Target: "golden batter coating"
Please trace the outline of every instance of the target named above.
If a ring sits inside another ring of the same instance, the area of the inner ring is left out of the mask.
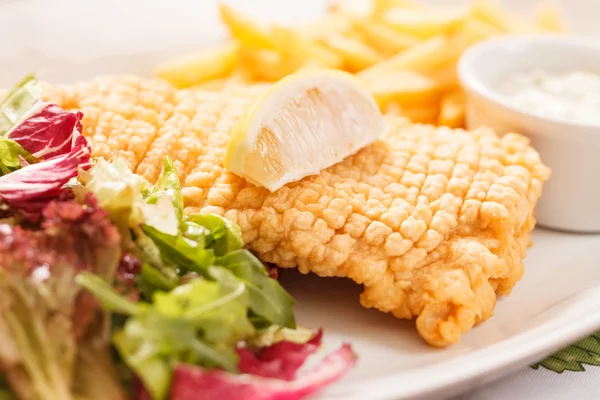
[[[481,129],[471,132],[408,123],[404,119],[388,117],[389,128],[379,141],[316,175],[288,185],[273,193],[248,183],[224,169],[222,165],[229,129],[266,87],[261,85],[228,87],[221,91],[177,90],[163,82],[131,77],[100,78],[90,83],[67,87],[47,88],[50,99],[69,109],[80,109],[84,114],[84,133],[92,142],[94,156],[110,158],[117,153],[128,161],[133,170],[151,181],[157,179],[165,154],[174,160],[184,187],[183,192],[187,212],[212,212],[226,216],[239,224],[248,247],[263,260],[286,268],[297,267],[304,273],[313,272],[321,276],[348,277],[365,286],[360,300],[363,306],[391,312],[398,318],[416,318],[417,330],[427,342],[436,346],[444,346],[457,342],[462,334],[492,315],[497,295],[507,295],[523,274],[523,261],[535,221],[533,215],[534,207],[549,172],[525,137],[513,133],[499,138],[489,129]]]

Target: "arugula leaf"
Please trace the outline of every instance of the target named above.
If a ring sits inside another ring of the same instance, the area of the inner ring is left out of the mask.
[[[287,328],[296,329],[296,324],[294,314],[294,309],[295,301],[292,297],[279,283],[279,282],[268,277],[266,269],[262,263],[251,253],[248,250],[242,249],[231,252],[224,256],[216,259],[215,264],[223,267],[233,272],[233,274],[244,282],[249,292],[250,299],[249,308],[259,318],[253,319],[254,326],[262,327],[265,325],[260,322],[267,322]],[[211,276],[215,279],[219,280],[219,276]]]
[[[32,108],[35,103],[41,99],[42,91],[40,84],[33,75],[29,75],[22,80],[6,97],[0,105],[0,136],[3,136],[12,129],[15,124]]]
[[[147,298],[151,298],[152,294],[157,290],[165,291],[169,291],[175,288],[178,283],[178,278],[175,272],[171,269],[165,269],[161,271],[146,263],[142,265],[141,271],[136,280],[136,285]],[[172,274],[167,274],[164,272],[172,272]]]
[[[123,360],[138,376],[143,382],[153,399],[160,400],[166,398],[170,384],[172,372],[172,366],[178,358],[184,358],[186,350],[191,348],[196,336],[193,326],[185,320],[165,318],[159,314],[149,312],[128,319],[123,329],[116,332],[113,338],[113,342]]]
[[[103,308],[108,311],[131,315],[135,315],[142,311],[142,304],[132,302],[115,292],[112,286],[99,276],[88,272],[82,272],[77,275],[75,282],[93,294],[102,304]]]
[[[167,196],[166,197],[170,198],[176,211],[176,215],[180,221],[183,217],[183,200],[181,192],[181,185],[174,165],[171,159],[167,156],[166,156],[163,163],[163,169],[156,183],[145,195],[145,199],[148,204],[156,204],[159,198]]]
[[[168,293],[157,292],[154,297],[154,306],[157,312],[167,316],[184,318],[201,331],[205,340],[212,343],[224,343],[232,345],[252,333],[253,329],[247,318],[248,296],[244,284],[233,276],[228,270],[214,271],[220,278],[219,282],[213,282],[202,279],[195,279],[191,283],[180,286]]]
[[[21,167],[21,163],[20,156],[24,159],[30,157],[30,154],[25,150],[16,142],[5,137],[0,137],[0,176],[5,175]]]
[[[122,329],[115,333],[113,340],[120,355],[142,380],[154,399],[164,399],[167,395],[173,368],[180,362],[198,364],[207,367],[219,367],[236,373],[238,357],[233,345],[254,331],[247,318],[248,295],[243,284],[227,271],[223,271],[220,275],[220,283],[199,278],[178,287],[169,292],[155,292],[154,303],[142,312],[129,318]]]
[[[206,227],[202,226],[190,221],[185,220],[181,223],[180,228],[183,236],[195,242],[202,247],[210,247],[213,241],[211,236],[211,232]]]
[[[242,248],[244,244],[239,226],[231,221],[220,216],[212,214],[194,214],[187,217],[187,221],[198,225],[207,229],[210,233],[209,237],[210,241],[206,247],[211,247],[214,251],[216,256],[222,256],[228,253]]]
[[[205,275],[208,267],[213,263],[215,258],[212,250],[206,249],[196,242],[186,238],[181,233],[175,236],[167,234],[151,226],[143,225],[143,231],[156,245],[159,249],[163,258],[167,262],[172,263],[180,267]]]

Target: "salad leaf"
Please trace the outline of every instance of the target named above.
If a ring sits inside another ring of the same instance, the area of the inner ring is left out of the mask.
[[[157,312],[166,316],[183,318],[190,322],[201,331],[205,340],[212,343],[224,343],[232,345],[252,333],[253,329],[247,318],[248,296],[243,283],[236,279],[228,270],[214,271],[220,275],[219,283],[209,281],[202,279],[196,279],[188,284],[182,285],[168,293],[156,292],[154,299],[154,306]]]
[[[295,400],[304,398],[342,377],[356,362],[357,357],[348,344],[342,347],[324,358],[317,366],[290,382],[277,379],[233,374],[217,370],[208,370],[194,366],[182,364],[178,366],[173,377],[171,396],[171,400],[196,400],[201,392],[203,400],[235,399],[240,400]]]
[[[170,201],[163,201],[158,204],[147,204],[141,193],[147,191],[148,183],[140,176],[132,173],[123,159],[117,158],[111,162],[99,159],[92,169],[79,175],[85,189],[91,191],[98,199],[102,207],[109,212],[113,221],[120,227],[123,232],[131,228],[135,229],[144,224],[151,226],[162,232],[172,235],[177,235],[179,222],[174,207]]]
[[[318,350],[321,344],[322,334],[322,329],[306,343],[297,343],[286,341],[282,341],[260,349],[256,353],[247,348],[242,348],[238,349],[240,360],[238,365],[240,372],[264,377],[281,379],[289,381],[294,379],[297,371],[304,363],[307,358]]]
[[[30,165],[4,176],[0,177],[0,197],[12,207],[19,210],[26,216],[32,219],[37,219],[42,209],[50,200],[59,196],[62,188],[69,180],[77,175],[79,166],[89,163],[90,157],[89,147],[80,146],[72,152],[56,157],[49,160]]]
[[[183,216],[183,200],[181,192],[181,187],[179,179],[177,175],[176,169],[171,159],[167,156],[166,156],[163,163],[163,169],[156,183],[148,192],[145,197],[146,202],[149,204],[155,204],[161,198],[166,197],[170,199],[175,209],[178,220],[181,220]]]
[[[256,335],[246,341],[246,344],[250,347],[257,348],[261,348],[270,346],[280,342],[285,341],[301,344],[305,343],[315,336],[313,330],[307,328],[299,327],[296,329],[283,328],[276,325],[272,325],[265,329],[258,331]]]
[[[16,142],[36,158],[42,158],[43,162],[34,164],[22,163],[22,154],[15,155],[20,164],[26,164],[22,169],[0,177],[0,197],[7,203],[30,219],[37,219],[42,208],[52,199],[57,197],[64,185],[78,174],[78,170],[90,167],[90,146],[81,133],[81,113],[69,113],[56,106],[38,102],[30,110],[24,111],[20,108],[18,110],[10,108],[16,104],[9,99],[0,107],[6,117],[20,111],[19,118],[26,118],[11,129],[6,138]],[[32,81],[28,81],[12,95],[19,108],[29,104],[27,94]],[[26,117],[27,112],[32,115]],[[13,157],[12,164],[16,162]]]
[[[147,298],[151,298],[152,294],[157,290],[165,291],[169,291],[175,288],[178,283],[178,278],[173,270],[167,269],[163,272],[146,263],[142,265],[141,271],[137,278],[137,286]],[[166,274],[167,271],[174,273],[171,274]]]
[[[81,204],[66,191],[60,198],[49,202],[42,211],[42,218],[39,230],[26,230],[18,226],[0,225],[0,288],[3,300],[0,304],[0,368],[18,397],[40,400],[71,399],[72,378],[75,367],[78,341],[91,336],[90,325],[102,322],[99,308],[74,282],[76,274],[81,271],[91,271],[108,278],[114,273],[120,257],[120,237],[117,229],[110,223],[105,212],[99,208],[92,196],[86,196]],[[105,339],[99,335],[96,340],[101,343]]]
[[[154,227],[145,225],[142,230],[157,246],[166,262],[174,264],[182,268],[205,275],[208,267],[213,263],[215,259],[212,249],[206,249],[200,244],[183,236],[182,234],[170,235],[159,230]]]
[[[40,84],[33,75],[29,75],[22,80],[6,97],[0,105],[0,136],[3,136],[12,129],[15,124],[22,119],[31,108],[41,99],[42,91]]]
[[[205,228],[210,232],[208,238],[207,247],[211,247],[214,251],[216,256],[222,256],[228,253],[242,248],[244,244],[241,233],[241,230],[238,225],[220,216],[212,214],[194,214],[189,216],[186,220],[188,224],[192,223]]]
[[[275,280],[268,277],[266,269],[262,263],[251,253],[247,250],[241,249],[229,253],[222,257],[216,259],[215,264],[226,268],[233,272],[233,274],[244,282],[249,292],[250,298],[250,310],[259,318],[254,320],[260,322],[262,321],[288,328],[294,329],[296,325],[294,314],[294,307],[295,301],[287,291]]]
[[[26,157],[30,157],[30,154],[26,151],[15,141],[4,137],[0,137],[0,176],[5,175],[21,167],[21,159],[25,159]]]
[[[6,134],[6,137],[17,142],[34,156],[39,159],[45,160],[72,152],[79,145],[87,145],[87,141],[83,138],[81,120],[84,115],[80,112],[74,113],[68,112],[53,104],[39,102],[28,112],[29,116],[21,122],[14,126],[12,130]]]
[[[185,353],[189,351],[196,336],[193,326],[185,320],[177,319],[168,319],[156,313],[144,313],[133,318],[128,319],[123,329],[116,332],[113,338],[113,342],[124,361],[138,376],[142,381],[154,400],[165,399],[169,389],[172,372],[171,364],[179,358],[186,358]]]
[[[78,284],[93,294],[99,300],[106,311],[122,313],[123,314],[133,315],[138,314],[141,310],[141,305],[128,300],[114,291],[113,287],[102,278],[89,272],[82,272],[76,276],[76,283]]]
[[[91,169],[80,174],[80,179],[87,190],[94,194],[102,208],[106,210],[110,213],[111,217],[115,215],[119,216],[125,211],[129,214],[135,203],[141,200],[140,192],[145,184],[145,182],[142,177],[131,172],[127,165],[126,161],[120,158],[115,158],[111,163],[100,157]]]
[[[164,399],[167,393],[173,366],[180,362],[188,362],[212,367],[216,366],[231,371],[237,371],[237,355],[230,346],[253,331],[247,319],[247,310],[248,298],[244,286],[226,270],[220,282],[214,282],[199,278],[180,286],[169,292],[155,292],[154,303],[145,310],[128,319],[123,329],[115,333],[114,342],[121,356],[140,378],[154,399]]]

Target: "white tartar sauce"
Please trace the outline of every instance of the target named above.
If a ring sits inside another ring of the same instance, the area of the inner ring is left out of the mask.
[[[531,72],[514,74],[500,84],[499,89],[503,95],[507,97],[512,105],[521,109],[538,115],[571,122],[600,126],[600,75],[583,71],[574,71],[566,73],[550,73],[545,71],[537,70]]]

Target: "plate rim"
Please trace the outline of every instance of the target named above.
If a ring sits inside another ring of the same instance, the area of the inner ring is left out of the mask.
[[[482,384],[489,383],[521,368],[527,367],[527,364],[573,343],[591,334],[600,329],[600,309],[598,311],[574,323],[559,325],[550,323],[542,325],[513,337],[494,344],[436,364],[417,369],[413,371],[392,373],[380,378],[372,379],[366,384],[349,385],[345,382],[340,382],[340,387],[355,389],[356,397],[346,398],[346,400],[363,399],[364,391],[380,388],[369,393],[369,400],[392,400],[422,398],[438,394],[442,391],[446,391],[444,397],[462,394],[471,387],[466,384],[484,376],[488,377]],[[416,380],[408,386],[411,377],[427,374],[435,379],[430,381]],[[589,292],[597,292],[596,297],[600,297],[600,286],[589,288]],[[341,398],[337,395],[329,396],[325,395],[324,400]],[[452,368],[459,364],[461,368]]]

